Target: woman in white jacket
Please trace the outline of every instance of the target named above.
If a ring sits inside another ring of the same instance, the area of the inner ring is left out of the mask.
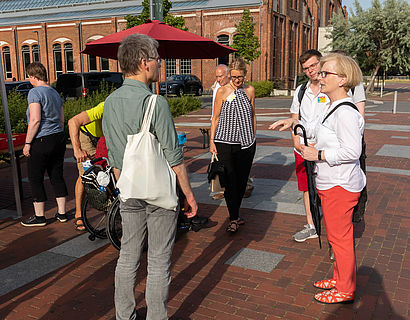
[[[280,131],[293,127],[300,122],[305,127],[308,138],[314,138],[316,142],[315,146],[302,147],[302,157],[306,160],[315,161],[316,177],[316,186],[322,205],[324,221],[328,239],[334,251],[335,258],[333,278],[314,282],[315,287],[327,290],[314,295],[317,301],[328,304],[341,303],[353,303],[356,286],[356,268],[354,247],[352,218],[353,210],[358,201],[361,191],[366,184],[366,177],[360,167],[359,158],[361,154],[364,120],[347,93],[349,89],[359,84],[362,80],[362,76],[359,66],[352,58],[338,54],[330,54],[320,60],[321,70],[319,74],[321,89],[330,99],[331,105],[325,112],[312,123],[302,123],[295,119],[280,120],[271,125],[269,129],[280,127]]]

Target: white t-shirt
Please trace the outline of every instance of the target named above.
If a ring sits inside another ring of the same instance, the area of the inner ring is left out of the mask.
[[[312,122],[316,118],[327,110],[330,104],[330,100],[327,95],[324,94],[319,91],[315,96],[310,87],[310,80],[307,85],[306,90],[300,104],[299,101],[298,96],[302,85],[298,86],[295,91],[292,103],[290,110],[291,113],[299,115],[299,108],[302,122],[308,123]],[[308,143],[315,143],[314,139],[308,139]],[[300,139],[300,143],[304,146],[304,141],[302,137]],[[296,149],[294,150],[299,153]]]
[[[350,96],[355,104],[357,104],[355,103],[366,101],[366,97],[364,88],[363,83],[361,83],[355,87],[353,95],[351,90],[348,91],[349,98]]]
[[[212,108],[211,121],[212,119],[214,110],[214,106],[216,95],[216,94],[218,90],[221,86],[219,83],[220,82],[216,82],[214,87],[213,90]]]
[[[323,120],[332,109],[339,104],[346,101],[353,102],[350,97],[333,102],[329,109],[313,121],[309,123],[301,122],[305,128],[308,136],[316,140],[315,148],[318,150],[324,150],[326,161],[315,161],[316,181],[316,187],[320,190],[327,190],[335,186],[340,186],[350,192],[360,192],[366,184],[366,177],[360,166],[359,158],[361,154],[362,146],[362,138],[364,130],[365,121],[358,111],[347,105],[342,105],[326,119],[322,125]]]

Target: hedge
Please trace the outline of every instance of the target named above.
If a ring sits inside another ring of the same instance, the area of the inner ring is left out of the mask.
[[[114,90],[102,87],[100,91],[92,93],[86,98],[81,98],[70,100],[66,100],[64,103],[65,129],[68,137],[68,131],[67,124],[68,120],[77,114],[85,110],[92,108],[105,99]],[[27,120],[26,116],[27,104],[27,98],[18,93],[12,92],[8,96],[8,107],[10,116],[10,120],[13,133],[25,133],[27,130]],[[183,96],[179,98],[169,98],[168,100],[173,118],[201,108],[202,104],[201,100],[192,96]],[[3,110],[1,106],[0,111],[0,133],[5,133],[5,126]]]
[[[265,80],[267,81],[250,82],[250,85],[254,87],[255,89],[255,97],[257,98],[270,96],[271,93],[273,89],[273,82],[269,81]]]

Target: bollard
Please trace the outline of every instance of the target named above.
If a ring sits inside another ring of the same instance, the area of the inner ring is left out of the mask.
[[[383,89],[384,85],[383,87],[383,82],[382,80],[380,92],[380,97],[383,97]]]
[[[397,91],[394,92],[394,97],[393,110],[393,114],[396,114],[397,104]]]

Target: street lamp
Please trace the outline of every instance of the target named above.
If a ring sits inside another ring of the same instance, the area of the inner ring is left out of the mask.
[[[38,48],[38,52],[37,50],[38,56],[38,62],[41,62],[40,49],[39,36],[39,32],[37,31],[33,31],[33,33],[36,33]]]

